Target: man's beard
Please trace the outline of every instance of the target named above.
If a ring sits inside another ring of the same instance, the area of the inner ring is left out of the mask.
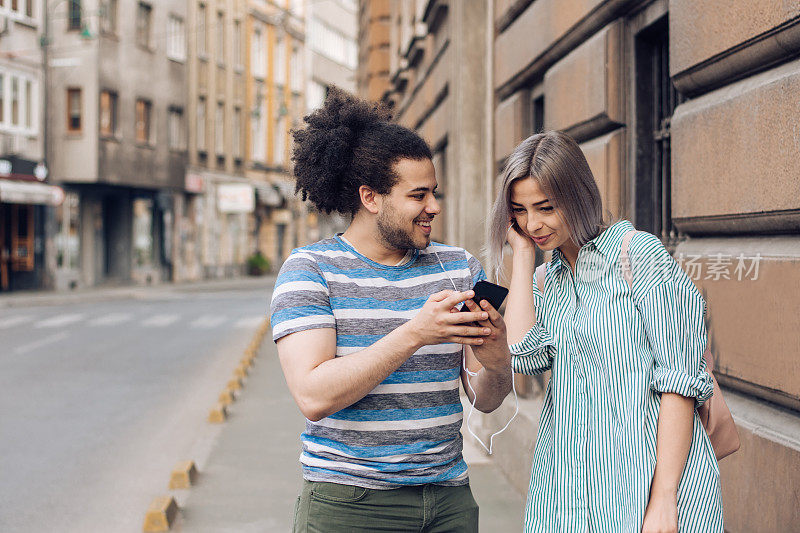
[[[401,224],[395,210],[389,204],[385,204],[385,210],[377,217],[376,224],[379,232],[385,243],[393,248],[401,250],[418,249],[423,249],[427,247],[429,243],[429,239],[422,245],[415,243],[413,236],[410,232],[403,230]]]

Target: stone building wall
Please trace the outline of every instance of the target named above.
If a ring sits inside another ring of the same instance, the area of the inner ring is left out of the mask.
[[[628,218],[639,228],[657,234],[698,285],[708,302],[710,342],[717,359],[716,372],[743,438],[741,451],[721,462],[726,528],[730,532],[791,531],[800,521],[800,298],[800,137],[797,126],[800,121],[800,2],[694,0],[491,0],[471,2],[420,0],[392,3],[390,21],[390,85],[381,96],[395,106],[397,121],[417,129],[432,145],[444,202],[442,239],[479,253],[485,234],[485,215],[506,158],[521,140],[541,129],[562,129],[577,138],[596,177],[609,219]],[[519,491],[526,491],[545,379],[521,379],[523,417],[496,441],[496,460]],[[515,409],[511,397],[497,413],[474,420],[486,435],[502,426]]]

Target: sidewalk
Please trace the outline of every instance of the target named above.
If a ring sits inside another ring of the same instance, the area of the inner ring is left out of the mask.
[[[259,277],[242,277],[191,282],[180,282],[176,283],[168,282],[145,286],[141,285],[106,286],[78,289],[71,291],[50,291],[46,290],[0,293],[0,309],[27,306],[35,306],[56,305],[70,303],[88,303],[127,299],[146,299],[163,298],[166,294],[179,298],[181,293],[202,292],[210,292],[230,290],[257,290],[270,288],[274,285],[275,275]]]
[[[304,422],[287,389],[280,368],[275,347],[267,335],[240,397],[230,408],[230,415],[205,463],[197,465],[200,471],[199,482],[189,490],[182,505],[181,517],[172,530],[190,533],[285,533],[291,531],[294,504],[301,484],[301,475],[298,457],[300,452],[299,435],[304,429]],[[482,452],[467,444],[464,455],[469,464],[472,490],[480,506],[481,532],[516,532],[522,529],[524,497],[512,488],[501,473]]]

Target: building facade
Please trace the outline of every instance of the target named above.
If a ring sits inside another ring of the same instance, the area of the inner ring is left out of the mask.
[[[63,190],[49,184],[45,153],[45,133],[42,110],[44,73],[40,41],[44,31],[44,20],[41,3],[28,0],[0,4],[0,291],[47,288],[53,287],[55,276],[52,217],[52,209],[64,200]]]
[[[244,121],[246,98],[244,43],[247,3],[239,0],[192,0],[188,5],[189,12],[187,121],[188,161],[180,212],[180,243],[178,250],[181,281],[225,277],[243,273],[246,260],[254,251],[253,218],[255,207],[255,190],[245,174]]]
[[[661,0],[590,0],[572,3],[553,0],[393,1],[360,1],[361,51],[376,50],[376,19],[389,29],[388,85],[376,60],[359,66],[360,94],[394,103],[398,121],[417,129],[435,149],[438,182],[443,186],[444,226],[438,230],[440,238],[479,254],[485,233],[484,220],[506,158],[520,141],[537,131],[556,129],[569,133],[579,141],[595,176],[610,220],[622,217],[659,236],[706,297],[711,348],[717,359],[715,372],[741,433],[742,450],[721,462],[726,531],[790,531],[799,523],[800,461],[800,334],[795,326],[800,310],[797,276],[800,271],[800,147],[798,140],[800,73],[800,7],[798,3]],[[517,381],[525,393],[520,405],[524,418],[496,441],[496,460],[519,491],[526,491],[545,378]],[[482,418],[483,432],[491,433],[513,413],[513,400],[508,398],[500,413]]]
[[[48,65],[44,104],[47,136],[46,158],[54,181],[63,185],[67,197],[54,216],[57,267],[56,288],[132,282],[148,283],[171,279],[174,265],[175,209],[176,195],[183,189],[186,159],[184,111],[186,107],[186,54],[185,35],[181,30],[186,20],[186,3],[176,0],[128,3],[111,0],[106,3],[52,0],[46,3],[45,55]]]
[[[301,126],[305,108],[306,67],[305,62],[305,2],[301,0],[284,0],[273,2],[251,0],[247,6],[246,107],[246,175],[257,187],[257,202],[254,224],[258,249],[277,269],[293,248],[308,242],[309,228],[315,225],[314,217],[309,214],[305,204],[294,195],[294,182],[291,178],[291,129]]]
[[[335,85],[353,94],[357,94],[356,77],[356,69],[358,62],[358,40],[357,2],[353,0],[320,0],[308,4],[306,19],[307,46],[306,51],[308,70],[307,78],[306,111],[310,112],[322,105],[330,87]],[[334,213],[328,214],[311,212],[310,216],[316,219],[316,224],[310,224],[309,242],[332,236],[338,232],[343,232],[349,223],[348,218]]]

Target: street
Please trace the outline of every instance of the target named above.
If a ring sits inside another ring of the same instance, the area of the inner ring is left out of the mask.
[[[141,531],[144,512],[153,497],[166,492],[169,473],[176,462],[190,458],[198,461],[212,445],[220,426],[207,424],[206,416],[260,322],[265,318],[270,289],[265,281],[262,288],[248,286],[214,291],[149,290],[141,301],[128,299],[93,303],[73,303],[0,309],[0,474],[0,523],[4,532],[97,531]]]
[[[291,527],[292,509],[302,479],[298,459],[303,420],[287,389],[277,359],[276,349],[267,331],[255,365],[225,424],[210,424],[205,419],[267,311],[272,279],[219,284],[100,291],[85,299],[80,293],[51,296],[46,293],[0,301],[0,506],[0,529],[3,533],[74,532],[141,532],[145,511],[155,496],[173,495],[181,508],[173,530],[194,533],[227,531],[283,533]],[[524,498],[470,439],[466,439],[464,454],[470,467],[471,485],[481,508],[482,531],[515,531],[521,526]],[[194,460],[201,472],[197,484],[188,490],[168,490],[169,473],[178,461]]]

